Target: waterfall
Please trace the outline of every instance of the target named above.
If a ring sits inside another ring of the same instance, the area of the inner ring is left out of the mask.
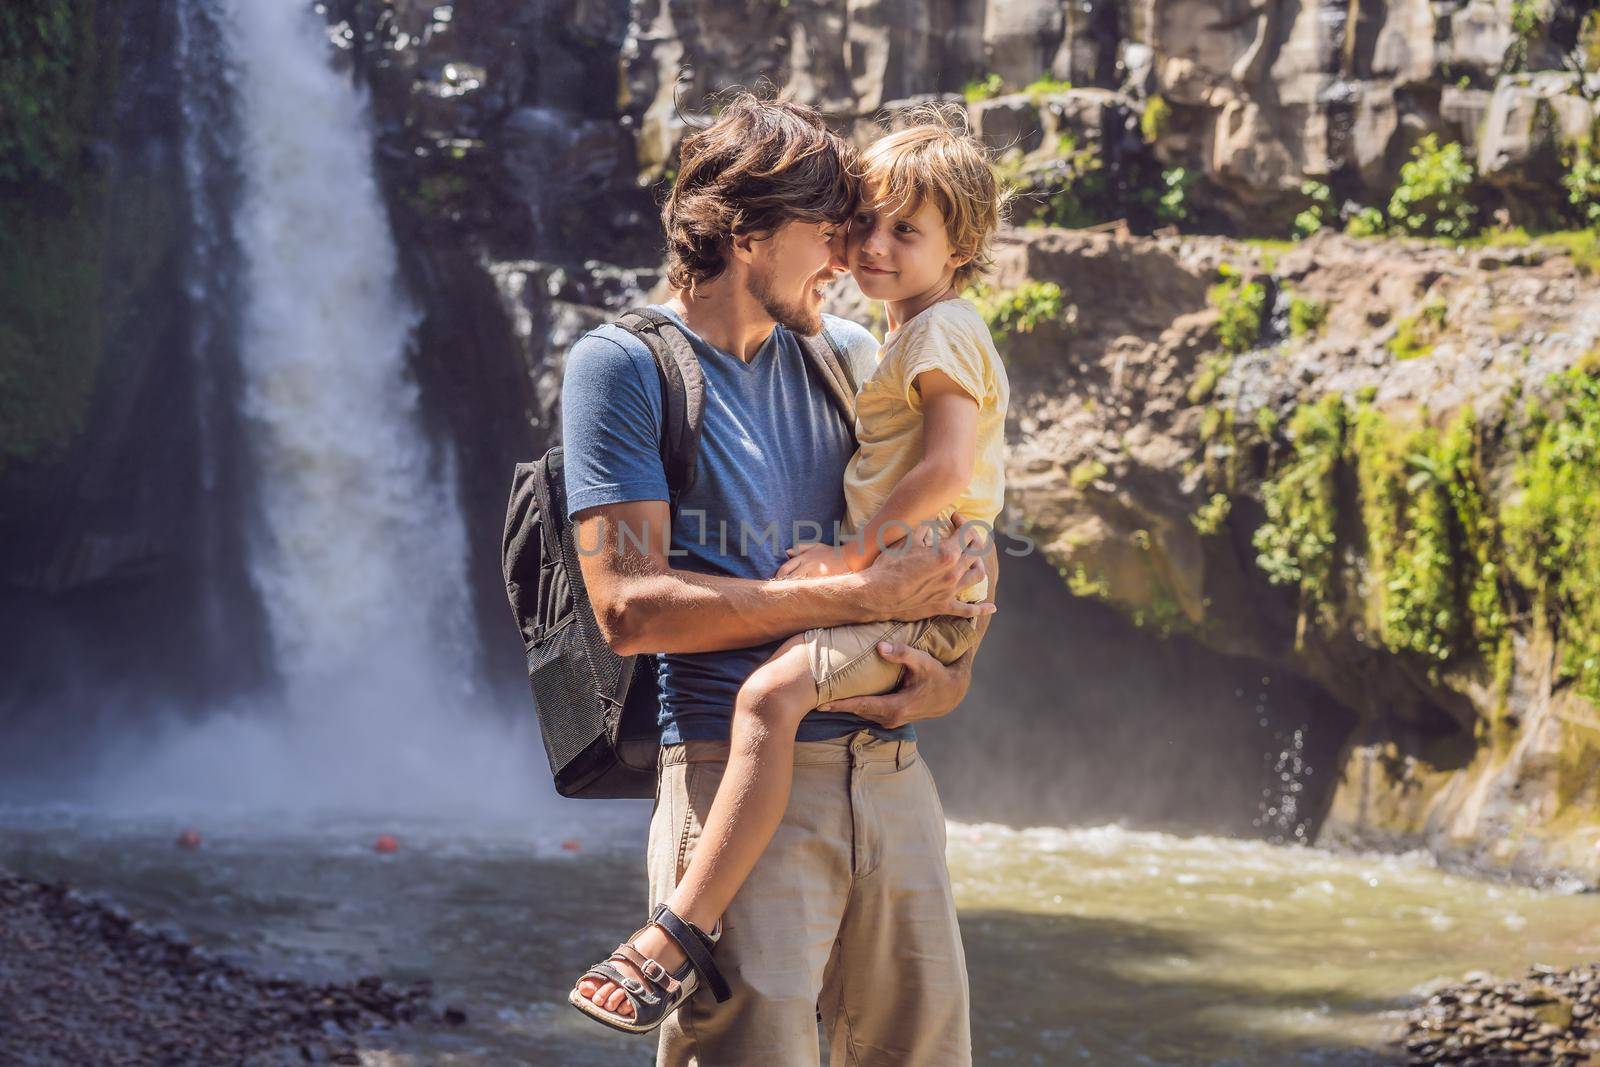
[[[204,268],[210,243],[237,248],[237,404],[247,450],[246,566],[267,622],[276,690],[165,731],[158,741],[108,761],[113,796],[305,807],[522,810],[535,779],[524,758],[534,749],[485,706],[467,571],[468,551],[452,449],[429,441],[407,359],[419,314],[403,291],[394,240],[372,165],[373,128],[366,93],[335,68],[325,25],[305,4],[274,0],[179,0],[184,59],[210,68],[187,72],[186,86],[211,85],[206,101],[187,100],[186,161],[198,234],[191,297],[213,296]],[[200,190],[208,167],[235,167],[239,182],[226,220]],[[232,123],[216,122],[215,87],[224,85]],[[201,329],[196,343],[210,345],[215,337]],[[231,402],[213,392],[206,403]]]

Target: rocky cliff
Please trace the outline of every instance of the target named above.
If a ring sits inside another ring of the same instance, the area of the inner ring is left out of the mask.
[[[1431,848],[1443,856],[1514,870],[1600,873],[1600,665],[1594,633],[1596,424],[1600,354],[1600,287],[1560,249],[1535,245],[1467,249],[1323,235],[1286,248],[1213,239],[1145,239],[1042,230],[1009,240],[997,282],[1025,294],[1039,284],[1059,284],[1059,312],[1021,331],[998,319],[1016,396],[1009,501],[1075,594],[1108,602],[1152,632],[1183,635],[1221,653],[1271,663],[1317,684],[1354,718],[1335,761],[1320,838]]]

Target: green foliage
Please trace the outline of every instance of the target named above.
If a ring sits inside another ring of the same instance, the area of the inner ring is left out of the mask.
[[[991,99],[1001,94],[1003,90],[1003,82],[1001,76],[997,73],[990,73],[981,79],[970,82],[963,88],[963,95],[969,103]]]
[[[1094,145],[1079,146],[1071,132],[1059,135],[1056,155],[1043,158],[1023,156],[1019,150],[1009,153],[995,165],[999,176],[1019,194],[1013,202],[1012,213],[1014,223],[1027,226],[1051,225],[1078,228],[1106,221],[1118,205],[1110,188],[1102,161]]]
[[[1519,492],[1503,515],[1510,565],[1520,582],[1533,593],[1536,609],[1561,639],[1561,675],[1575,679],[1580,692],[1590,700],[1600,701],[1600,523],[1595,522],[1594,502],[1600,498],[1600,381],[1579,367],[1550,380],[1560,411],[1537,428],[1515,475]]]
[[[92,0],[39,0],[0,6],[0,468],[18,460],[47,460],[61,451],[82,431],[93,396],[106,320],[129,287],[144,277],[150,252],[135,247],[125,261],[107,258],[107,184],[88,164],[85,149],[101,121],[115,77],[115,53],[103,56]],[[125,228],[138,236],[146,221],[136,203],[124,214]]]
[[[1185,167],[1173,167],[1163,170],[1159,195],[1156,206],[1156,214],[1163,222],[1178,223],[1188,220],[1190,213],[1188,202],[1189,194],[1197,176]]]
[[[1399,426],[1365,403],[1351,411],[1337,395],[1298,409],[1289,426],[1294,452],[1261,486],[1268,519],[1254,534],[1258,564],[1273,583],[1297,586],[1302,614],[1296,640],[1302,640],[1308,617],[1329,621],[1342,526],[1337,512],[1341,470],[1351,470],[1357,487],[1362,537],[1360,546],[1367,626],[1386,648],[1439,664],[1461,658],[1497,656],[1506,637],[1509,615],[1500,560],[1505,552],[1497,520],[1487,501],[1474,414],[1465,408],[1442,433],[1427,425]]]
[[[102,68],[92,0],[37,0],[31,3],[9,3],[0,7],[0,183],[66,183],[77,173],[83,146],[93,132],[95,109],[110,72]]]
[[[1388,343],[1387,347],[1397,360],[1407,360],[1424,357],[1433,353],[1434,342],[1445,326],[1447,309],[1443,301],[1436,298],[1427,301],[1418,312],[1398,320],[1395,335]]]
[[[1362,408],[1355,416],[1351,447],[1360,492],[1369,590],[1368,617],[1385,647],[1441,663],[1463,656],[1487,654],[1499,643],[1507,622],[1498,561],[1501,553],[1498,525],[1486,504],[1473,412],[1465,408],[1441,435],[1430,426],[1399,428],[1371,408]]]
[[[1299,592],[1300,604],[1297,644],[1302,643],[1308,617],[1324,612],[1329,598],[1335,557],[1337,505],[1336,476],[1343,448],[1346,409],[1337,393],[1315,404],[1302,405],[1288,424],[1293,455],[1260,487],[1267,518],[1252,536],[1258,564],[1272,583],[1295,586]]]
[[[1098,460],[1087,459],[1074,466],[1069,476],[1070,485],[1075,489],[1081,491],[1096,481],[1104,477],[1108,472],[1106,465]]]
[[[1562,178],[1562,185],[1566,192],[1571,216],[1581,226],[1600,229],[1600,152],[1595,131],[1568,149],[1564,161],[1567,169]]]
[[[1290,297],[1289,322],[1291,336],[1298,338],[1315,333],[1320,330],[1326,320],[1327,306],[1323,303],[1295,294]]]
[[[1359,238],[1373,237],[1382,234],[1386,229],[1387,221],[1383,213],[1376,207],[1367,206],[1362,208],[1349,218],[1345,230],[1347,235]]]
[[[1044,96],[1061,93],[1071,90],[1073,86],[1070,81],[1054,79],[1046,75],[1027,85],[1023,90],[1035,104]]]
[[[1308,180],[1301,185],[1301,194],[1307,198],[1308,206],[1297,214],[1294,223],[1294,232],[1297,239],[1310,236],[1323,228],[1325,215],[1331,209],[1331,189],[1324,183],[1312,180]]]
[[[1169,103],[1159,94],[1149,98],[1140,117],[1140,128],[1144,142],[1153,144],[1165,134],[1170,125],[1172,109]]]
[[[436,218],[448,218],[460,210],[470,191],[467,180],[461,175],[453,173],[428,174],[420,179],[406,198],[417,213]]]
[[[1508,70],[1522,70],[1526,68],[1531,49],[1543,30],[1546,19],[1543,0],[1512,0],[1512,24],[1513,40],[1505,58]]]
[[[1266,295],[1264,286],[1257,282],[1244,280],[1230,265],[1224,264],[1218,269],[1224,280],[1208,289],[1208,301],[1219,313],[1216,329],[1219,341],[1226,352],[1236,353],[1247,351],[1257,343],[1260,337]]]
[[[1232,357],[1228,355],[1213,355],[1205,358],[1202,363],[1200,372],[1188,390],[1186,395],[1190,404],[1199,404],[1204,402],[1213,394],[1218,383],[1231,367]]]
[[[1225,493],[1214,493],[1205,504],[1201,505],[1191,517],[1192,524],[1201,536],[1213,536],[1220,531],[1231,509],[1231,500]]]
[[[1457,239],[1470,236],[1476,228],[1476,208],[1469,196],[1476,175],[1461,145],[1453,142],[1440,146],[1436,135],[1428,133],[1412,151],[1412,158],[1402,167],[1399,184],[1391,195],[1388,207],[1389,219],[1396,229],[1409,234]]]
[[[963,295],[975,304],[986,321],[997,342],[1001,342],[1014,333],[1030,333],[1041,323],[1059,319],[1063,310],[1063,290],[1054,282],[1030,280],[1012,290],[996,290],[984,285],[970,287]]]

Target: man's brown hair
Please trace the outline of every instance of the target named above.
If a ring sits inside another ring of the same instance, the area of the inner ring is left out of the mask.
[[[678,174],[662,212],[668,252],[668,282],[676,289],[687,290],[720,276],[727,266],[730,241],[741,236],[767,237],[789,221],[844,223],[854,211],[858,184],[853,172],[854,148],[827,128],[815,109],[791,102],[763,100],[744,92],[730,101],[713,124],[683,139]]]

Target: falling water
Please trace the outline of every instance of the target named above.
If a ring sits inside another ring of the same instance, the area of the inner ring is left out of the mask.
[[[325,26],[306,5],[255,0],[184,0],[185,60],[208,64],[188,84],[226,82],[235,136],[232,144],[209,122],[188,123],[186,161],[191,181],[227,154],[240,182],[226,235],[208,232],[198,245],[232,242],[239,251],[238,403],[248,450],[252,497],[245,546],[249,574],[267,621],[278,691],[162,735],[158,745],[113,760],[113,792],[156,800],[183,795],[253,805],[515,809],[533,778],[521,765],[529,746],[483,713],[463,522],[458,506],[454,453],[428,442],[407,358],[419,314],[402,289],[394,241],[371,162],[373,131],[366,94],[333,67]],[[196,230],[223,226],[215,202],[195,195]],[[205,48],[194,37],[205,29],[217,35]],[[201,277],[190,292],[207,293]]]

